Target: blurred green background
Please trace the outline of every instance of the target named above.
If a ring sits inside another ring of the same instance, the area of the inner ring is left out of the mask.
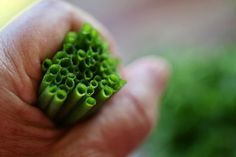
[[[172,66],[172,75],[168,86],[162,100],[162,105],[159,122],[156,127],[143,145],[131,156],[138,157],[236,157],[236,64],[236,48],[235,44],[236,36],[236,3],[232,0],[206,0],[202,1],[190,0],[133,0],[127,1],[105,0],[90,1],[86,0],[69,0],[74,4],[86,10],[93,15],[105,25],[113,35],[116,40],[123,58],[126,64],[139,57],[147,55],[159,55],[168,59]]]
[[[219,48],[215,50],[208,50],[207,53],[212,52],[209,56],[203,55],[199,55],[197,50],[193,50],[191,55],[189,52],[180,58],[175,58],[173,53],[168,57],[173,66],[173,72],[170,83],[164,96],[163,97],[160,122],[149,139],[144,147],[144,149],[149,156],[162,157],[224,157],[222,156],[232,157],[236,157],[236,115],[236,61],[236,47],[230,47]]]

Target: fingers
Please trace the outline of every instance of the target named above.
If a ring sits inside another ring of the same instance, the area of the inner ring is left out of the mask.
[[[163,90],[168,76],[168,67],[164,61],[160,59],[146,58],[136,61],[127,67],[124,71],[127,77],[128,82],[126,86],[107,103],[99,114],[89,121],[78,125],[72,130],[60,141],[56,147],[56,150],[60,150],[60,147],[64,147],[62,151],[56,152],[64,155],[68,153],[72,156],[78,152],[82,154],[81,156],[125,156],[139,144],[146,136],[154,125],[158,101],[157,101]]]

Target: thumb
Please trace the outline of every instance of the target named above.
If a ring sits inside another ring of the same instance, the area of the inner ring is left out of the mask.
[[[159,58],[151,57],[144,57],[146,58],[139,59],[135,61],[131,64],[124,70],[125,75],[128,82],[124,89],[114,97],[104,109],[112,118],[108,124],[107,130],[105,134],[109,144],[112,152],[114,152],[120,156],[125,156],[129,153],[140,144],[149,133],[155,124],[158,114],[159,108],[159,99],[165,87],[166,83],[168,79],[169,71],[169,67],[165,60]]]
[[[136,61],[127,67],[124,71],[128,84],[109,101],[108,101],[99,114],[93,118],[83,123],[81,123],[76,126],[58,142],[54,150],[56,150],[56,157],[59,153],[62,156],[69,153],[71,156],[80,154],[80,156],[125,156],[131,152],[147,135],[155,123],[156,112],[157,110],[158,99],[165,85],[168,74],[168,67],[164,60],[152,58],[145,58]]]
[[[125,72],[128,82],[127,86],[125,87],[130,96],[136,102],[135,106],[137,107],[139,103],[141,109],[143,110],[146,117],[148,121],[152,124],[155,122],[156,117],[156,113],[159,102],[159,98],[162,94],[163,90],[164,90],[169,76],[169,66],[164,59],[160,58],[152,57],[146,57],[136,61],[131,64],[126,68]]]

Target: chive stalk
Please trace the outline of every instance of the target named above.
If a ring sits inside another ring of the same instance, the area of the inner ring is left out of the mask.
[[[76,67],[78,66],[80,61],[78,56],[77,55],[73,55],[71,59],[72,60],[72,64]]]
[[[51,84],[56,76],[53,74],[49,73],[45,75],[40,85],[39,92],[39,93],[43,93],[42,92],[45,88]]]
[[[83,102],[80,103],[82,104],[77,104],[77,105],[73,111],[66,118],[64,122],[65,125],[69,125],[74,123],[81,119],[84,115],[86,115],[87,112],[96,105],[96,101],[95,99],[91,97],[87,97]]]
[[[58,74],[55,79],[54,82],[56,85],[60,85],[61,81],[62,83],[62,78],[61,74]]]
[[[60,62],[61,67],[67,68],[71,66],[72,64],[71,59],[67,57],[68,58],[65,58],[61,59],[61,64]]]
[[[73,79],[68,77],[65,82],[65,86],[67,87],[68,91],[70,91],[74,88],[75,84]]]
[[[98,83],[99,82],[102,80],[101,76],[97,75],[94,77],[94,81],[95,79]]]
[[[93,77],[93,72],[92,74],[91,70],[85,70],[84,75],[84,79],[87,81],[91,80]]]
[[[78,52],[78,60],[81,61],[86,57],[86,55],[85,51],[84,51],[80,49]]]
[[[87,96],[92,96],[93,95],[95,91],[93,86],[88,86],[87,89]]]
[[[111,97],[114,92],[114,91],[111,87],[107,86],[104,86],[96,95],[95,97],[99,105],[99,103],[102,103]]]
[[[57,89],[56,93],[51,101],[48,106],[47,111],[48,112],[46,112],[48,116],[52,119],[54,119],[55,116],[60,109],[61,107],[65,101],[67,97],[67,93],[63,90],[59,89]]]
[[[91,80],[89,85],[93,87],[95,90],[98,86],[98,82],[95,80]]]
[[[67,55],[65,51],[59,51],[54,55],[53,60],[59,59],[59,60],[67,57]]]
[[[50,74],[55,75],[60,71],[61,67],[62,66],[54,64],[50,66],[47,72],[48,73],[52,73]]]
[[[69,91],[68,87],[64,84],[60,84],[58,87],[58,88],[67,92],[68,94],[69,92]]]
[[[73,54],[75,52],[75,48],[72,43],[65,43],[63,46],[63,50],[69,55]]]
[[[73,79],[73,81],[76,77],[77,76],[73,73],[69,73],[68,72],[67,77]]]
[[[52,64],[52,60],[47,58],[46,58],[42,64],[42,72],[45,73]]]
[[[64,43],[68,43],[73,44],[76,42],[77,38],[77,33],[75,32],[69,32],[64,39]]]
[[[87,94],[87,89],[86,85],[85,85],[81,83],[79,83],[71,93],[68,97],[68,98],[63,106],[63,107],[58,114],[58,119],[60,119],[60,120],[66,117],[71,110],[75,107],[75,105],[79,103],[82,98]]]
[[[98,90],[98,93],[93,97],[95,98],[97,102],[96,106],[95,106],[89,110],[88,115],[89,116],[96,113],[102,106],[112,95],[114,92],[114,90],[108,86],[103,87],[99,92]]]
[[[57,87],[55,86],[49,86],[45,88],[40,95],[38,99],[38,104],[41,109],[46,109],[49,104],[53,98],[56,93]]]
[[[66,68],[62,68],[60,71],[60,75],[62,76],[66,76],[68,74],[68,70]]]

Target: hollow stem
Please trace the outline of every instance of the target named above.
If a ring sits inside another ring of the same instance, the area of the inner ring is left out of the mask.
[[[116,83],[117,85],[120,80],[120,77],[116,74],[110,74],[112,75],[108,75],[107,80],[110,87],[112,87],[116,85]]]
[[[57,75],[54,81],[54,82],[56,85],[60,85],[60,84],[62,81],[62,77],[60,73],[58,74]]]
[[[98,82],[95,80],[91,80],[90,82],[90,86],[92,86],[95,90],[98,86]]]
[[[74,44],[68,43],[64,43],[63,48],[63,49],[67,54],[71,55],[72,54],[76,51],[74,46],[72,45]]]
[[[64,119],[72,110],[75,106],[75,105],[79,103],[82,98],[87,94],[87,88],[84,84],[80,83],[78,84],[77,84],[76,88],[70,93],[72,94],[69,94],[68,98],[65,103],[65,105],[63,105],[63,107],[60,111],[57,116],[59,120]]]
[[[84,51],[80,49],[78,52],[78,60],[81,61],[86,57],[86,55],[85,51]]]
[[[58,87],[58,88],[67,92],[68,94],[69,92],[69,91],[65,84],[60,84]]]
[[[81,32],[82,34],[86,34],[86,35],[90,33],[92,29],[91,25],[87,23],[84,23],[81,28]]]
[[[96,101],[95,99],[91,97],[87,97],[81,104],[77,104],[75,108],[70,114],[69,116],[68,114],[68,118],[67,116],[64,122],[64,125],[70,125],[75,123],[82,118],[83,118],[84,114],[85,116],[87,112],[96,105]]]
[[[63,104],[65,101],[67,97],[67,93],[63,90],[59,89],[57,89],[57,91],[55,95],[49,105],[48,104],[47,112],[46,112],[48,116],[52,119],[54,119],[55,116],[60,109]]]
[[[94,94],[95,90],[93,86],[88,86],[87,89],[87,96],[92,96]]]
[[[70,32],[65,36],[64,41],[64,43],[68,43],[73,44],[76,42],[77,38],[77,36],[78,36],[76,32]]]
[[[73,79],[68,77],[65,82],[65,86],[67,87],[69,92],[74,88],[75,84]]]
[[[59,59],[59,60],[63,58],[65,58],[69,55],[64,51],[59,51],[54,55],[53,60]]]
[[[60,71],[61,76],[65,76],[69,73],[67,69],[66,68],[62,68]]]
[[[84,73],[84,79],[87,81],[91,80],[93,77],[93,73],[89,70],[86,69]]]
[[[94,97],[95,98],[97,102],[96,106],[95,106],[92,108],[91,109],[87,114],[86,116],[91,116],[91,115],[96,113],[108,99],[112,96],[114,92],[113,89],[108,86],[103,87],[101,90],[98,91]]]
[[[61,64],[61,67],[67,68],[71,66],[72,64],[71,59],[69,58],[65,58],[61,59],[60,66]]]
[[[99,88],[102,89],[106,86],[108,85],[108,83],[106,79],[104,79],[100,81],[99,84]]]
[[[112,87],[115,93],[119,91],[127,82],[127,81],[121,79],[119,82]]]
[[[39,107],[43,110],[45,110],[49,104],[56,93],[57,89],[57,87],[55,86],[49,86],[45,88],[40,95],[38,99],[38,103]]]
[[[39,93],[42,93],[43,90],[53,82],[56,76],[56,75],[49,73],[45,74],[45,75],[40,85],[39,89]]]
[[[77,55],[73,55],[71,58],[73,66],[76,66],[74,67],[78,66],[80,61],[78,56]]]
[[[42,65],[42,69],[43,73],[47,73],[46,72],[48,69],[52,64],[52,60],[47,58],[43,61]]]
[[[47,72],[47,75],[49,73],[55,75],[59,73],[57,72],[59,72],[61,68],[60,65],[52,64],[49,68]]]
[[[73,81],[76,77],[77,76],[73,73],[69,73],[68,72],[67,77],[73,79]]]
[[[101,76],[97,75],[94,77],[94,81],[95,79],[98,83],[99,82],[102,80]]]

